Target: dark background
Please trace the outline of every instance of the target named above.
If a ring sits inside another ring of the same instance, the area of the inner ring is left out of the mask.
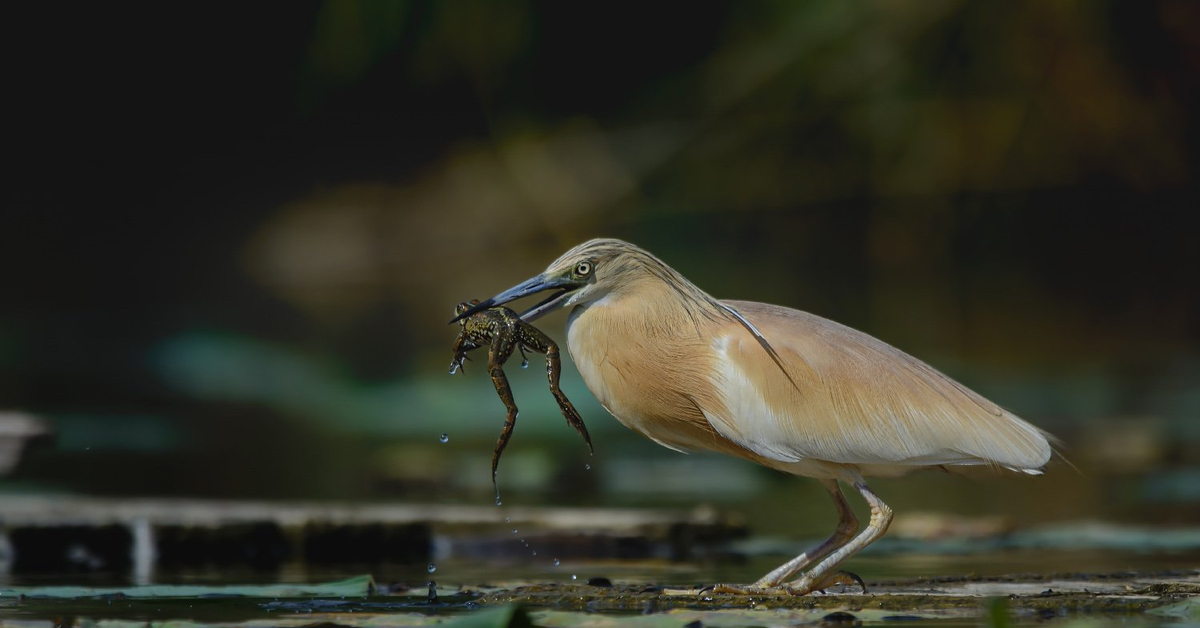
[[[53,423],[57,438],[30,453],[4,490],[282,498],[489,500],[487,463],[502,411],[477,363],[462,381],[444,375],[455,330],[444,325],[456,301],[493,294],[537,272],[566,248],[592,236],[616,236],[644,245],[715,296],[769,301],[818,313],[874,334],[946,371],[1062,439],[1081,476],[1062,464],[1030,508],[1048,519],[1081,513],[1186,520],[1200,500],[1200,293],[1196,280],[1200,5],[1184,1],[638,4],[343,1],[272,4],[7,5],[2,11],[5,179],[0,237],[0,407],[31,412]],[[551,502],[637,501],[620,480],[646,464],[673,464],[680,456],[642,442],[606,416],[572,372],[565,382],[597,438],[598,473],[580,473],[584,453],[545,394],[538,369],[514,376],[523,420],[506,459],[511,498]],[[685,469],[718,476],[730,468],[777,487],[780,480],[733,462],[708,461]],[[730,486],[730,499],[752,502],[756,491]],[[961,499],[960,510],[1006,508]],[[562,314],[542,324],[561,339]]]

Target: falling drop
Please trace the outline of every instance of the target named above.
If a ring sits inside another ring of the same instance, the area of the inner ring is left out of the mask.
[[[447,433],[442,433],[439,437],[439,441],[444,444],[448,442],[449,438]]]
[[[590,463],[585,463],[584,468],[586,470],[591,470],[591,466]]]
[[[523,358],[520,366],[523,370],[524,369],[528,368],[529,363],[527,359]]]
[[[506,516],[504,520],[506,521],[504,522],[509,522],[511,521],[511,517]]]
[[[512,534],[516,534],[518,533],[518,529],[517,528],[513,528],[512,530]]]
[[[572,573],[571,578],[572,580],[576,580],[577,579],[577,575],[573,574]]]
[[[500,506],[502,505],[502,501],[500,497],[498,495],[495,500],[495,504],[496,506]]]
[[[434,573],[436,570],[436,565],[432,562],[428,564],[427,568],[427,572],[430,573]]]
[[[554,558],[553,561],[554,566],[560,566],[561,563],[559,558]]]
[[[532,556],[537,556],[537,551],[535,550],[532,551]]]

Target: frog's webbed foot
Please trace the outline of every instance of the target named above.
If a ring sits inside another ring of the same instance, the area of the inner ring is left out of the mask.
[[[509,413],[507,416],[493,453],[491,468],[493,484],[498,494],[497,477],[498,464],[503,452],[507,446],[514,430],[515,425],[516,413]]]
[[[511,437],[512,429],[512,423],[506,422],[503,428],[494,450],[491,463],[491,474],[494,487],[498,489],[497,483],[498,463]]]
[[[555,395],[564,416],[569,425],[582,436],[589,449],[589,453],[594,453],[593,446],[587,428],[578,412],[566,396],[560,393]]]

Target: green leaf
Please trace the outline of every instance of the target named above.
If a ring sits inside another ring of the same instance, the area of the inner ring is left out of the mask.
[[[1012,628],[1012,622],[1009,615],[1008,604],[1004,598],[994,598],[988,602],[985,625],[989,628]]]
[[[1200,619],[1200,598],[1192,597],[1176,603],[1150,610],[1149,612],[1153,614],[1195,621]]]
[[[532,623],[527,612],[519,606],[514,605],[480,611],[443,623],[440,627],[447,628],[532,628]]]
[[[232,585],[220,586],[192,585],[154,585],[117,588],[101,588],[66,586],[25,587],[0,589],[0,599],[17,597],[65,599],[119,596],[135,599],[152,599],[218,597],[290,598],[317,596],[339,597],[366,596],[374,591],[375,586],[372,575],[362,575],[340,581],[321,584]]]

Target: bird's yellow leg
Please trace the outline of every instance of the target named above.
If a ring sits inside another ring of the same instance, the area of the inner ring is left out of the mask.
[[[887,530],[893,518],[892,509],[868,488],[864,482],[860,481],[853,484],[868,503],[871,509],[871,518],[866,530],[833,552],[805,575],[783,587],[789,593],[795,595],[804,595],[837,582],[841,572],[835,572],[836,568],[843,562],[882,536]]]
[[[777,587],[788,578],[846,544],[852,539],[859,529],[859,521],[851,509],[837,481],[832,479],[827,479],[821,481],[833,499],[839,516],[837,528],[831,535],[819,544],[780,566],[758,580],[751,586],[761,588],[770,588]]]
[[[823,479],[822,483],[834,501],[839,519],[837,527],[833,533],[823,541],[773,570],[749,586],[729,585],[716,585],[711,590],[715,593],[750,594],[777,593],[786,593],[778,586],[791,576],[848,543],[859,530],[859,522],[849,505],[837,481],[832,479]]]

